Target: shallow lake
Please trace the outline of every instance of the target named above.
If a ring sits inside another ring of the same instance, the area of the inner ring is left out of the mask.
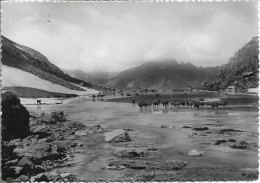
[[[40,113],[44,112],[48,113],[54,110],[62,110],[67,114],[69,119],[83,123],[86,125],[100,125],[108,131],[119,128],[124,129],[131,129],[134,131],[129,134],[132,140],[131,145],[145,146],[148,145],[160,148],[160,155],[158,158],[165,160],[182,160],[190,163],[189,167],[209,165],[233,166],[239,168],[258,168],[258,155],[257,151],[251,150],[223,151],[213,148],[214,140],[221,139],[233,138],[240,141],[244,140],[254,144],[258,144],[258,111],[229,109],[221,109],[217,110],[209,109],[196,110],[192,108],[175,108],[167,110],[161,108],[156,110],[141,110],[137,104],[107,102],[76,99],[61,105],[44,105],[40,107],[32,106],[26,106],[28,110]],[[112,153],[117,148],[118,144],[111,144],[102,142],[98,145],[85,147],[84,152],[80,155],[78,164],[69,169],[79,174],[82,180],[109,180],[124,175],[126,170],[119,171],[107,170],[105,168],[107,159],[114,158]],[[184,130],[182,126],[197,127],[208,127],[211,132],[204,137],[202,136],[197,137],[192,130]],[[216,133],[222,129],[234,129],[244,131],[240,133],[222,134]],[[203,156],[197,157],[193,157],[186,155],[193,149],[203,151]],[[170,125],[175,128],[161,128],[161,125]]]

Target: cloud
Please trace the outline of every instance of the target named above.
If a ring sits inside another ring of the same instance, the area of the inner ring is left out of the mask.
[[[69,69],[81,69],[87,71],[99,70],[118,71],[129,68],[150,60],[176,59],[180,61],[187,61],[199,66],[211,66],[223,64],[240,48],[249,41],[252,37],[257,35],[257,9],[252,7],[257,4],[254,2],[232,4],[227,3],[135,3],[33,3],[4,4],[3,19],[3,34],[15,42],[31,47],[41,52],[48,57],[50,61],[62,68]],[[50,22],[48,16],[50,13]]]

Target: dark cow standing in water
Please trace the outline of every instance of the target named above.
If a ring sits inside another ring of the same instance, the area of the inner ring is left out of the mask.
[[[167,108],[169,104],[169,101],[164,101],[162,102],[163,106],[163,107]]]
[[[37,105],[41,105],[41,100],[37,100]]]
[[[159,98],[158,100],[153,102],[153,108],[158,108],[159,105],[161,101],[160,100]]]

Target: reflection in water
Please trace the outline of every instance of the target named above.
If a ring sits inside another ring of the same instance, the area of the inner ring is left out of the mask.
[[[37,109],[41,109],[41,104],[37,104]]]
[[[163,108],[162,112],[165,114],[169,113],[169,108]]]

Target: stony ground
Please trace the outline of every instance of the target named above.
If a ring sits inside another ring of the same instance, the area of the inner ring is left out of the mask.
[[[63,112],[53,112],[50,114],[42,114],[38,115],[30,113],[30,135],[23,139],[16,139],[9,141],[2,141],[2,174],[3,180],[10,181],[76,181],[78,180],[75,174],[64,172],[60,172],[56,169],[63,167],[70,167],[70,162],[74,158],[73,151],[83,145],[77,140],[78,136],[103,132],[103,129],[99,125],[88,127],[80,123],[68,120],[66,118]]]

